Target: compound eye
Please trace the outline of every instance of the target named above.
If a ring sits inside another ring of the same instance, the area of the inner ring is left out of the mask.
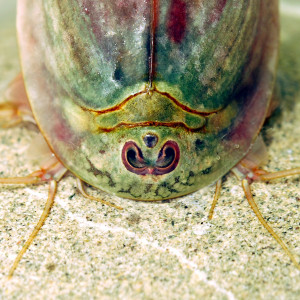
[[[127,170],[128,170],[133,173],[140,174],[138,175],[143,175],[147,174],[147,167],[145,163],[141,149],[134,143],[134,142],[130,141],[126,143],[125,144],[122,151],[122,159],[123,163]]]
[[[127,160],[130,165],[135,168],[141,168],[145,167],[145,165],[144,161],[143,156],[139,148],[135,147],[131,147],[133,148],[129,148],[127,152]]]
[[[149,162],[149,159],[145,160],[141,149],[137,145],[134,141],[127,141],[122,150],[122,159],[123,163],[127,170],[133,173],[140,175],[145,175],[149,174],[156,175],[163,175],[168,173],[172,171],[177,167],[180,156],[180,151],[177,143],[173,141],[167,141],[163,146],[159,152],[158,157],[154,165]]]
[[[160,152],[158,158],[157,163],[156,161],[156,166],[161,168],[165,168],[171,165],[175,158],[176,154],[176,152],[173,147],[164,147]]]
[[[156,162],[156,167],[155,174],[158,175],[162,175],[170,172],[174,170],[177,166],[180,156],[180,151],[177,143],[173,141],[167,141],[162,148],[159,153],[158,158]]]

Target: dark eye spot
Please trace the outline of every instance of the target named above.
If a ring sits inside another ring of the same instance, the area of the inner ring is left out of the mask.
[[[156,147],[156,145],[158,141],[158,137],[156,135],[152,134],[147,134],[143,139],[146,146],[150,148],[153,148],[155,145]]]

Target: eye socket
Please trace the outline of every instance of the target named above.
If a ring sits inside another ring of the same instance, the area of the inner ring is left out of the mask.
[[[128,149],[127,153],[127,157],[126,157],[128,162],[132,167],[137,168],[144,168],[145,166],[145,164],[142,153],[140,149],[135,147],[131,147],[133,148]]]
[[[163,175],[168,173],[172,171],[177,167],[180,156],[180,152],[178,144],[174,141],[168,141],[164,144],[159,153],[155,165],[148,164],[144,159],[143,154],[141,150],[134,141],[127,141],[122,150],[122,159],[123,163],[127,170],[133,173],[140,175],[145,175],[149,174],[156,175]]]
[[[161,149],[156,163],[156,166],[160,168],[165,168],[172,164],[174,160],[175,156],[175,150],[171,147],[165,147]]]
[[[123,163],[127,170],[133,173],[141,175],[145,175],[148,173],[146,163],[145,163],[141,149],[134,143],[134,142],[130,141],[126,143],[125,144],[122,151],[122,159]]]
[[[162,148],[159,153],[158,158],[156,162],[156,168],[154,174],[159,175],[161,175],[169,173],[174,170],[177,166],[180,158],[180,152],[178,144],[174,141],[167,141]]]

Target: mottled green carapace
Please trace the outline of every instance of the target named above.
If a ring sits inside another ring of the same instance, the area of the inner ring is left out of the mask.
[[[18,5],[18,29],[23,73],[27,91],[35,117],[43,134],[54,153],[69,170],[84,181],[102,190],[122,197],[145,200],[160,200],[185,195],[214,182],[226,173],[246,155],[257,136],[266,116],[273,88],[278,44],[278,2],[273,0],[67,0],[21,0]]]

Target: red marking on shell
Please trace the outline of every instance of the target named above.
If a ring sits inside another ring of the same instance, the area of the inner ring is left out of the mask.
[[[98,1],[92,0],[80,0],[81,4],[81,8],[82,12],[86,15],[90,22],[91,28],[98,43],[101,43],[101,39],[107,34],[107,31],[117,32],[120,28],[128,29],[129,33],[131,31],[133,26],[137,23],[138,18],[142,15],[144,18],[148,18],[147,4],[140,5],[139,0],[116,0],[103,4],[103,9],[99,5]],[[149,0],[145,0],[148,2]],[[140,20],[141,22],[144,20]]]
[[[210,25],[212,23],[218,22],[224,9],[227,2],[227,0],[219,0],[216,6],[213,10],[211,14],[210,15],[209,21]]]
[[[236,127],[232,128],[232,130],[228,138],[230,142],[235,144],[240,145],[245,142],[251,141],[253,138],[253,133],[249,124],[262,124],[262,120],[265,120],[265,117],[268,105],[268,101],[261,101],[261,99],[269,99],[267,92],[268,91],[267,87],[270,81],[270,77],[269,79],[267,75],[266,78],[262,78],[260,84],[259,89],[255,90],[254,94],[250,93],[247,100],[245,97],[245,108],[244,113],[241,118],[237,123]]]
[[[118,28],[127,28],[129,32],[134,25],[136,21],[138,16],[141,14],[140,10],[142,11],[145,18],[147,17],[147,10],[145,10],[146,5],[139,5],[139,0],[115,0],[110,2],[105,5],[103,10],[95,0],[81,0],[81,8],[82,12],[86,15],[89,20],[93,34],[100,45],[102,38],[104,38],[108,31],[116,31],[117,33]]]
[[[135,0],[118,0],[120,1],[115,1],[115,12],[119,18],[120,21],[122,25],[130,28],[133,26],[135,21],[138,14],[139,6],[139,1]]]
[[[90,0],[83,0],[81,6],[83,11],[87,16],[90,20],[93,33],[97,41],[100,43],[103,33],[102,35],[101,27],[99,25],[99,16],[97,13],[97,12],[94,7],[94,2]]]
[[[72,139],[72,135],[70,131],[68,130],[64,124],[57,122],[54,127],[54,128],[56,135],[57,139],[61,141],[68,141]]]
[[[53,117],[54,122],[53,129],[55,133],[55,138],[59,141],[65,142],[69,147],[77,147],[80,143],[80,139],[81,139],[79,135],[74,133],[70,127],[66,122],[61,116],[58,111],[55,109],[50,112]]]
[[[158,24],[159,7],[159,0],[153,0],[152,7],[153,5],[152,11],[153,9],[152,16],[152,28],[155,30]]]
[[[187,13],[186,4],[184,1],[180,0],[172,0],[172,2],[169,11],[169,18],[167,24],[167,32],[170,39],[171,40],[176,43],[180,43],[184,37],[186,29],[187,17]]]

